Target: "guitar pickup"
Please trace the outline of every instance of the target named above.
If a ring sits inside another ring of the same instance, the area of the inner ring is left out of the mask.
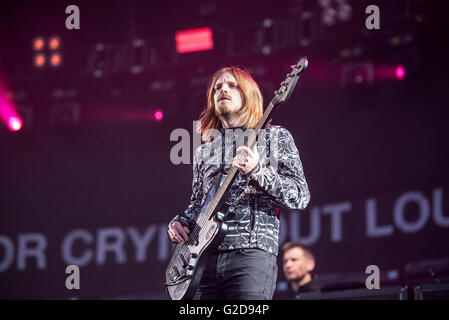
[[[219,212],[226,213],[229,209],[231,205],[232,204],[226,201],[222,204],[222,205],[219,211]]]
[[[219,221],[223,221],[225,216],[231,205],[232,204],[226,201],[221,205],[220,210],[215,213],[215,218]],[[213,214],[209,219],[213,219],[214,218]]]
[[[182,267],[185,268],[187,267],[187,262],[183,254],[180,254],[180,257],[182,261],[183,265]]]

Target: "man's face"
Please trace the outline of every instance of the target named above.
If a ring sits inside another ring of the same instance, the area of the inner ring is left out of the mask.
[[[286,251],[285,252],[283,258],[283,268],[284,274],[287,280],[287,281],[298,280],[302,279],[306,274],[314,269],[314,262],[312,259],[308,258],[304,255],[304,251],[299,247],[295,247]]]
[[[233,114],[241,109],[242,105],[242,96],[241,91],[234,76],[230,72],[226,72],[221,74],[215,83],[214,87],[215,89],[214,96],[215,112],[219,115],[225,118],[229,118]]]

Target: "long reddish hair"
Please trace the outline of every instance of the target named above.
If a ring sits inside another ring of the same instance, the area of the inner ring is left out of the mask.
[[[252,77],[248,73],[237,67],[233,66],[220,69],[214,73],[210,82],[207,92],[207,107],[201,113],[197,129],[201,134],[204,141],[210,141],[213,135],[207,133],[206,130],[211,129],[216,129],[218,130],[222,128],[221,122],[215,111],[214,92],[215,94],[215,84],[217,80],[223,73],[228,72],[234,76],[241,91],[242,99],[242,107],[238,114],[239,115],[244,115],[244,129],[254,128],[263,115],[263,98],[259,87]]]

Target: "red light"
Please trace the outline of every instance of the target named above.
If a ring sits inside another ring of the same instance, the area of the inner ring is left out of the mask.
[[[8,122],[8,126],[11,131],[19,131],[22,127],[22,123],[21,119],[20,119],[16,117],[11,117]]]
[[[175,37],[176,47],[177,53],[181,54],[184,53],[209,50],[213,49],[213,36],[212,31],[210,27],[203,28],[193,29],[181,31],[176,32]]]
[[[56,67],[60,65],[62,60],[61,55],[59,53],[56,53],[52,54],[50,58],[50,62],[51,66]]]
[[[46,61],[45,55],[41,53],[39,53],[35,55],[34,60],[34,66],[39,68],[44,66]]]
[[[3,86],[0,79],[0,120],[7,126],[10,131],[17,131],[21,129],[23,125],[22,119],[18,116],[12,103],[12,99],[10,98],[10,94],[3,90]]]
[[[55,50],[59,48],[60,46],[60,39],[56,36],[52,36],[54,37],[50,38],[49,43],[49,47],[51,50]]]
[[[37,51],[40,50],[42,50],[44,47],[44,39],[41,37],[36,37],[33,41],[33,49]]]
[[[154,117],[156,121],[161,121],[163,118],[163,112],[161,110],[157,110],[154,114]]]
[[[395,68],[395,75],[397,80],[403,80],[405,77],[406,73],[405,68],[401,65],[400,65]]]

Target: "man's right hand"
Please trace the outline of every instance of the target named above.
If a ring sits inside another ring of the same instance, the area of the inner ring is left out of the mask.
[[[183,244],[188,240],[188,236],[190,233],[190,229],[182,225],[179,221],[175,221],[169,225],[168,232],[169,237],[172,242]]]

